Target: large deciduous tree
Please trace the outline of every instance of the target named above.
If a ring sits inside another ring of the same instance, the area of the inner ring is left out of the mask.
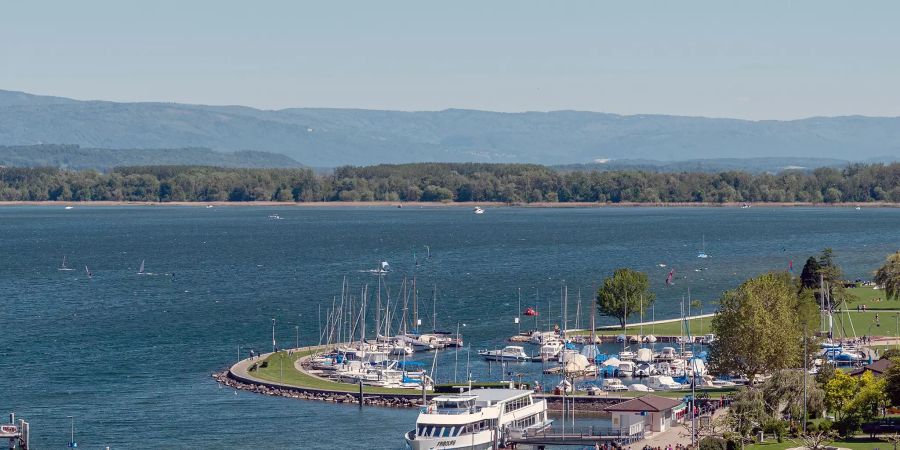
[[[655,300],[655,295],[649,289],[649,281],[646,274],[627,268],[621,268],[616,270],[612,276],[605,279],[598,291],[596,297],[598,311],[603,315],[614,317],[619,320],[621,327],[625,327],[627,317],[639,312],[643,303],[643,309],[648,309]]]
[[[788,273],[768,273],[746,281],[734,290],[726,291],[721,298],[718,312],[712,321],[712,329],[718,338],[711,344],[710,363],[713,370],[720,373],[742,373],[752,380],[755,375],[783,369],[799,367],[802,363],[804,330],[816,329],[812,324],[803,322],[811,321],[814,316],[807,311],[816,307],[808,297],[798,293],[796,286]]]
[[[883,288],[888,299],[900,299],[900,251],[899,251],[888,256],[883,266],[876,271],[874,280],[876,284]]]

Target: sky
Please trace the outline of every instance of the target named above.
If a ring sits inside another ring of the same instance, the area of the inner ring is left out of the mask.
[[[573,109],[628,114],[664,114],[753,119],[780,119],[845,115],[900,116],[900,2],[892,1],[690,1],[409,1],[168,1],[31,1],[3,2],[0,12],[0,89],[85,99],[244,105],[267,109],[294,107],[336,107],[405,110],[477,109],[514,112]]]

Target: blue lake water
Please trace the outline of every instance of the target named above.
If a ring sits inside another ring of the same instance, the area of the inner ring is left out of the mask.
[[[570,324],[574,324],[576,295],[581,288],[585,310],[592,287],[618,267],[632,267],[649,273],[657,296],[656,319],[676,317],[687,290],[707,304],[746,278],[768,270],[785,270],[792,259],[798,272],[807,256],[832,246],[848,278],[869,278],[887,254],[900,248],[900,209],[708,208],[489,209],[485,215],[475,215],[467,208],[303,208],[75,207],[0,207],[0,412],[13,411],[32,423],[35,448],[62,448],[68,440],[68,416],[74,416],[81,448],[402,448],[402,433],[413,425],[416,411],[345,406],[261,396],[220,387],[209,375],[237,359],[238,347],[271,348],[271,318],[275,317],[280,346],[294,345],[298,331],[301,345],[317,343],[318,307],[328,308],[345,275],[355,289],[376,279],[360,271],[389,260],[394,270],[385,280],[395,294],[404,275],[417,277],[423,304],[423,322],[430,324],[431,286],[437,285],[437,328],[454,329],[459,322],[464,340],[472,345],[473,372],[480,379],[488,378],[486,366],[474,358],[475,348],[497,348],[516,331],[517,289],[522,288],[523,306],[536,306],[545,321],[549,304],[552,322],[559,323],[560,289],[568,285]],[[453,378],[455,355],[448,351],[438,359],[439,378]],[[665,274],[674,266],[678,275],[675,287],[664,286]],[[141,260],[146,260],[146,270],[160,275],[136,276]],[[65,254],[75,271],[56,270]],[[695,257],[704,239],[708,260]],[[84,275],[85,264],[95,274],[91,280]],[[285,220],[267,218],[274,211]]]

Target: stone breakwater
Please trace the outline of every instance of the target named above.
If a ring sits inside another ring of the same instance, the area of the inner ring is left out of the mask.
[[[260,382],[249,382],[237,379],[226,369],[225,371],[213,373],[212,378],[221,383],[232,388],[264,395],[279,396],[303,400],[310,400],[341,404],[359,404],[358,393],[351,392],[331,391],[298,387],[288,387],[271,385]],[[374,394],[366,393],[363,397],[364,405],[398,408],[413,408],[420,407],[422,403],[421,395],[413,394]],[[605,407],[622,402],[629,398],[598,396],[580,396],[576,398],[574,407],[577,412],[584,413],[601,413]],[[561,396],[536,394],[534,398],[541,398],[547,400],[549,409],[553,411],[561,411],[563,407]],[[566,401],[572,408],[571,396]],[[434,396],[429,393],[428,397]]]
[[[228,370],[212,374],[212,378],[225,385],[233,388],[264,395],[280,396],[304,400],[314,400],[334,403],[359,404],[358,393],[319,390],[296,387],[286,387],[272,386],[260,383],[249,383],[233,378]],[[421,405],[421,398],[413,395],[398,395],[370,394],[366,393],[363,397],[364,405],[403,408],[413,408]]]

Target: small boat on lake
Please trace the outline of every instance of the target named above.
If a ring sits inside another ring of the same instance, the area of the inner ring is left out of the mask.
[[[478,206],[477,205],[474,209],[474,214],[484,214],[485,210]]]

